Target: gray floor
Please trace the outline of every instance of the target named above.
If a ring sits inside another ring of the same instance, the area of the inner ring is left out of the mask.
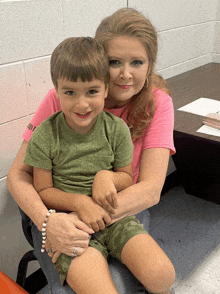
[[[174,188],[164,195],[158,205],[150,209],[151,216],[150,233],[167,254],[175,266],[176,272],[176,280],[174,287],[177,294],[220,294],[220,205],[215,204],[198,198],[193,196],[187,195],[181,186]]]

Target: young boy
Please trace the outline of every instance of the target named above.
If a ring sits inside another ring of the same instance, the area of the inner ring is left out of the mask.
[[[88,267],[83,267],[85,262],[82,258],[88,252],[92,262],[97,262],[93,266],[104,272],[102,268],[109,253],[120,260],[122,250],[125,244],[135,235],[147,233],[134,216],[127,217],[105,228],[105,226],[111,223],[110,213],[114,213],[114,209],[117,208],[117,192],[133,184],[132,165],[133,146],[129,130],[123,120],[103,111],[105,99],[108,93],[109,71],[108,59],[102,47],[94,38],[70,38],[63,41],[54,51],[51,58],[51,75],[61,106],[62,111],[56,113],[44,121],[34,132],[29,142],[24,163],[33,166],[34,187],[42,198],[46,195],[52,196],[60,190],[74,194],[72,210],[78,213],[80,218],[96,232],[91,238],[90,246],[84,254],[75,258],[76,254],[71,257],[64,254],[60,256],[55,265],[59,272],[62,284],[66,280],[73,290],[80,293],[81,286],[85,281],[83,277],[83,270],[88,272]],[[82,281],[74,280],[75,269],[80,270],[79,262],[82,259]],[[109,293],[118,293],[114,286],[108,285]],[[93,284],[95,274],[88,274]],[[97,288],[103,286],[97,282]],[[101,212],[103,216],[100,222],[100,216]]]

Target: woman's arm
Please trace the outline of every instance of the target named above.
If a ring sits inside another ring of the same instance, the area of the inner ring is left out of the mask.
[[[150,149],[147,149],[143,151],[139,177],[137,184],[133,185],[118,193],[118,207],[115,211],[115,213],[112,217],[113,222],[117,221],[125,216],[136,214],[158,203],[160,198],[160,194],[165,180],[168,165],[170,150],[163,148],[154,148]],[[28,143],[24,141],[13,164],[12,165],[8,174],[7,185],[10,192],[22,210],[30,217],[40,230],[42,229],[42,224],[45,218],[47,211],[47,209],[36,191],[33,187],[32,174],[32,168],[29,166],[23,163],[27,146]],[[59,195],[55,194],[53,198],[54,203],[62,204],[66,209],[70,211],[72,201],[71,194],[60,191]],[[52,199],[48,199],[50,203]]]
[[[7,186],[9,191],[19,206],[32,220],[41,232],[43,222],[48,211],[47,207],[43,203],[40,197],[33,186],[32,167],[23,163],[28,143],[24,140],[20,149],[9,171],[7,178]],[[53,245],[54,250],[59,250],[69,255],[74,251],[76,241],[78,247],[87,248],[90,238],[89,234],[94,233],[89,227],[78,219],[75,216],[63,213],[57,213],[50,216],[47,225],[47,238]]]
[[[165,181],[168,165],[170,153],[170,150],[165,148],[154,148],[150,149],[146,149],[143,151],[140,169],[139,177],[137,183],[118,193],[118,207],[115,211],[115,214],[111,215],[112,222],[116,222],[126,216],[134,215],[146,209],[155,205],[159,202],[162,189]]]
[[[155,205],[159,202],[161,192],[166,176],[170,154],[170,150],[165,148],[152,148],[150,149],[146,149],[143,151],[141,163],[139,176],[137,184],[131,186],[125,189],[118,193],[118,207],[115,211],[115,213],[111,215],[112,222],[116,222],[126,216],[134,215],[146,209]],[[60,192],[55,193],[52,197],[48,195],[44,195],[44,201],[48,207],[52,207],[52,204],[56,205],[56,209],[62,206],[62,209],[69,211],[73,201],[71,197],[72,194],[57,190]]]
[[[32,167],[24,163],[23,163],[28,143],[29,142],[23,141],[20,149],[11,167],[7,176],[7,186],[9,191],[16,202],[19,206],[32,220],[40,231],[46,215],[48,211],[47,207],[43,203],[41,199],[36,191],[33,187]]]

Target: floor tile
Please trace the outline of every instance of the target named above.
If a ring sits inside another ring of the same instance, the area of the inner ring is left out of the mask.
[[[193,275],[186,281],[181,282],[176,288],[176,294],[186,294],[184,293],[191,294],[219,294],[220,292],[220,244],[210,255],[199,267]]]
[[[161,202],[162,202],[177,208],[181,210],[191,210],[202,213],[206,214],[210,217],[212,217],[213,213],[215,214],[220,213],[220,205],[199,198],[185,193],[184,189],[181,186],[177,186],[161,197]]]
[[[217,226],[220,216],[220,210],[215,204],[211,203],[211,205],[208,204],[195,197],[191,198],[192,197],[186,194],[176,193],[177,191],[172,191],[162,202],[162,203],[158,209],[158,214],[161,211],[169,211],[169,215],[151,229],[150,233],[167,254],[175,266],[178,280],[180,281],[189,277],[211,252],[218,246],[220,237],[220,226],[217,231]],[[156,206],[151,215],[152,223],[154,223],[154,216],[157,222],[157,218]],[[205,211],[204,205],[206,205],[208,212],[213,207],[214,213],[210,216],[203,212]],[[176,208],[179,204],[183,210]],[[192,203],[196,209],[191,209]],[[175,192],[176,197],[171,194]],[[189,210],[186,206],[190,206]]]
[[[150,213],[150,227],[149,232],[155,227],[158,225],[166,218],[172,213],[172,207],[171,207],[165,203],[164,203],[160,201],[158,204],[148,209]]]

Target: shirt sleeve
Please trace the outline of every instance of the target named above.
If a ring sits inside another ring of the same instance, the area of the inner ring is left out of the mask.
[[[45,97],[38,108],[23,134],[22,138],[26,141],[28,142],[30,139],[33,133],[33,132],[42,122],[43,121],[54,113],[61,110],[60,102],[58,98],[56,97],[56,93],[55,89],[51,89]]]
[[[35,131],[29,141],[27,148],[25,157],[24,162],[25,163],[31,166],[49,170],[53,169],[52,168],[52,162],[51,157],[52,157],[51,153],[51,148],[54,144],[52,137],[52,133],[50,129],[47,124],[41,124]]]
[[[174,120],[174,112],[172,100],[170,96],[157,88],[154,92],[156,100],[156,107],[154,115],[152,120],[150,124],[146,129],[144,139],[143,150],[150,148],[165,148],[170,149],[170,155],[175,154],[175,150],[173,138]]]
[[[128,127],[122,119],[119,119],[121,123],[118,123],[117,130],[115,134],[115,147],[114,162],[114,166],[115,168],[124,167],[128,165],[132,162],[133,156],[133,152],[134,148],[131,137],[129,128]]]

